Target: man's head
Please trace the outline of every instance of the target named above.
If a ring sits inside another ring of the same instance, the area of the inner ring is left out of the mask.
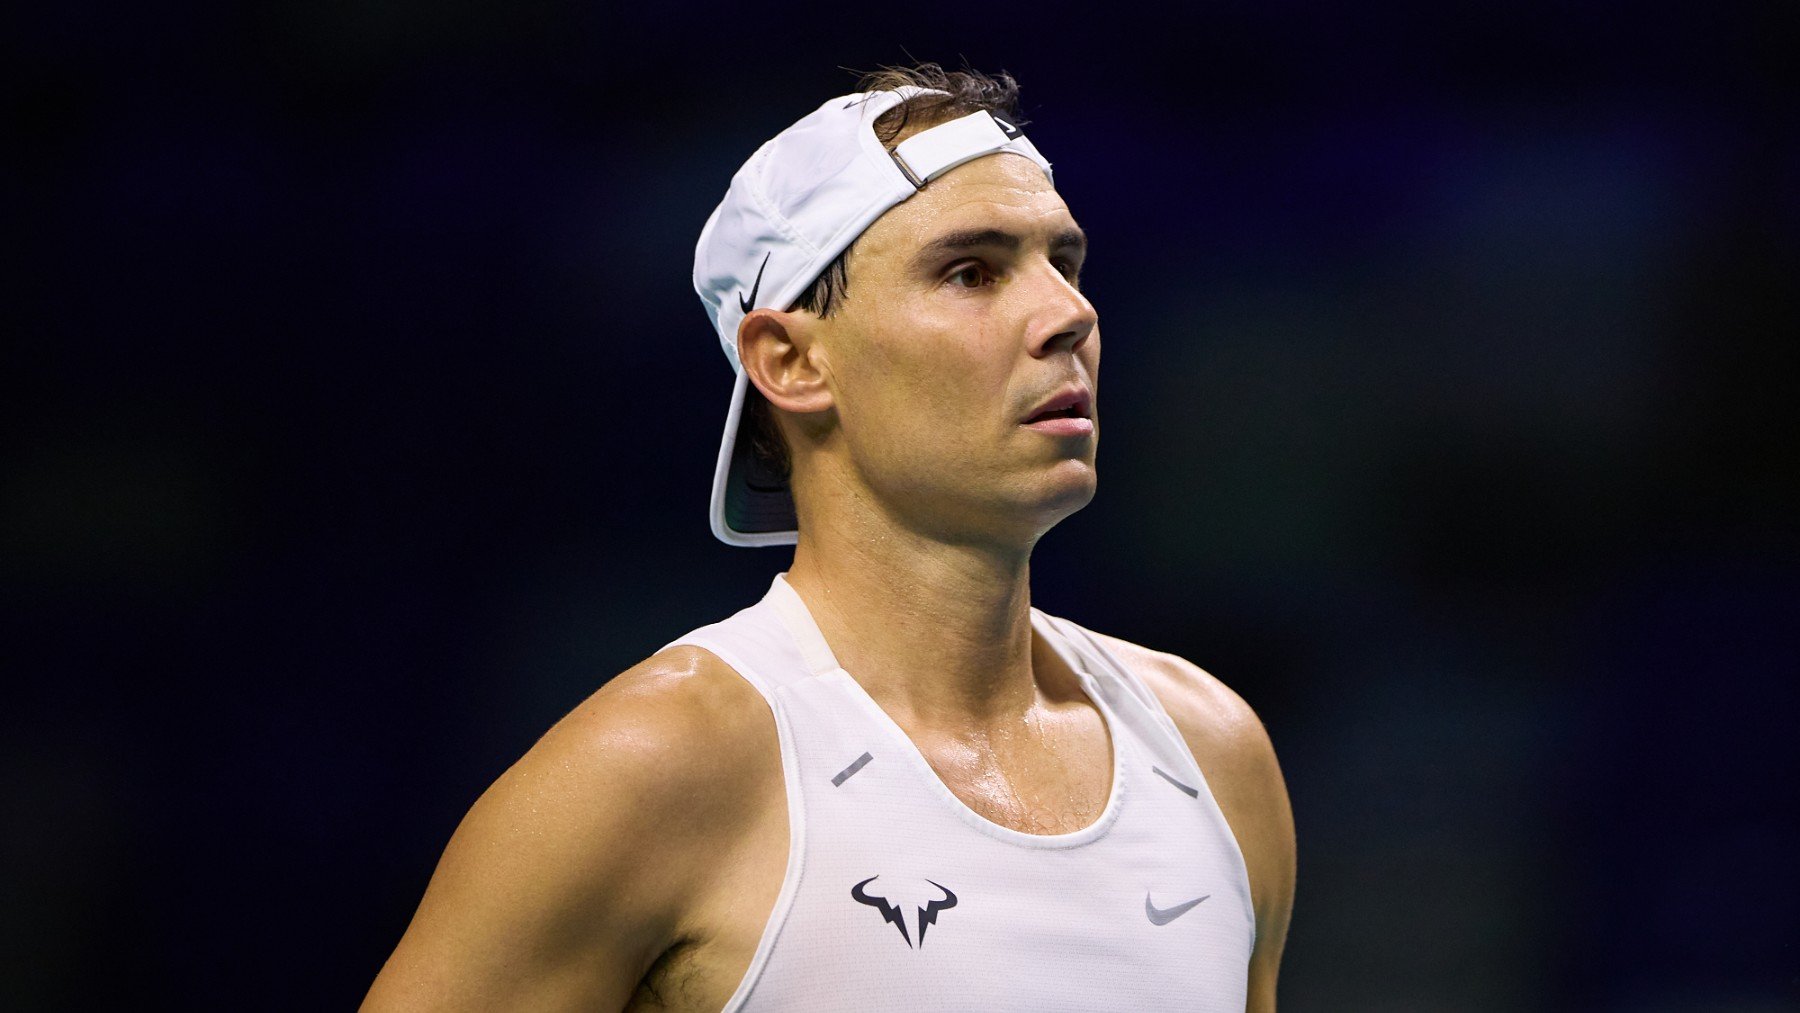
[[[863,102],[886,111],[836,128],[868,132],[858,140],[893,160],[905,182],[853,235],[840,236],[839,251],[785,301],[765,296],[736,320],[734,352],[743,372],[744,433],[729,432],[718,478],[749,488],[777,486],[789,473],[798,514],[809,525],[880,513],[889,522],[941,539],[1030,541],[1088,501],[1094,490],[1094,394],[1099,348],[1095,314],[1076,284],[1086,241],[1050,182],[1048,166],[1016,129],[1014,82],[929,66],[865,78],[860,93],[828,103],[789,132]],[[697,256],[696,284],[707,299],[706,267],[711,221]],[[715,530],[732,542],[730,521],[720,530],[720,489],[715,492]],[[724,338],[732,336],[724,313],[709,299]],[[1047,407],[1064,418],[1025,423]],[[819,167],[801,163],[801,177]]]

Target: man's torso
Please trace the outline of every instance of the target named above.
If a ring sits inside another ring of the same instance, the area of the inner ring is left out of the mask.
[[[723,691],[742,694],[746,706],[759,710],[759,732],[733,747],[759,759],[749,810],[758,814],[750,826],[721,829],[717,864],[699,901],[686,912],[679,939],[647,969],[628,1010],[720,1010],[729,1001],[751,964],[783,886],[790,846],[787,798],[780,763],[776,724],[756,691],[720,660],[707,653],[700,662]],[[895,718],[946,787],[974,812],[998,825],[1028,834],[1065,834],[1092,824],[1107,806],[1114,754],[1105,721],[1060,662],[1041,658],[1040,663],[1062,669],[1040,679],[1050,690],[1042,707],[1035,709],[1029,722],[1015,729],[943,731],[911,725],[899,715]],[[1149,651],[1116,651],[1163,699],[1178,689],[1151,663]]]

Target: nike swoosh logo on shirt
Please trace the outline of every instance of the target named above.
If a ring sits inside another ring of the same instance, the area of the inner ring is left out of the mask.
[[[1145,902],[1145,911],[1150,921],[1157,925],[1164,925],[1174,920],[1210,897],[1208,895],[1165,909],[1159,909],[1152,902],[1150,896],[1147,892]]]

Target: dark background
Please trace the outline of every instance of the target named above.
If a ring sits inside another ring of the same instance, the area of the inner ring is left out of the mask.
[[[1800,194],[1789,6],[1215,4],[1167,16],[1132,7],[781,8],[329,1],[213,10],[68,4],[13,14],[5,48],[7,275],[0,577],[5,653],[0,997],[8,1008],[349,1008],[404,928],[442,846],[473,798],[563,712],[662,643],[756,600],[790,552],[724,548],[708,534],[704,507],[731,376],[689,283],[693,240],[731,173],[756,145],[876,64],[916,57],[1015,73],[1038,144],[1095,247],[1086,280],[1105,332],[1103,482],[1095,503],[1043,540],[1035,563],[1036,602],[1056,615],[1195,659],[1258,707],[1282,756],[1299,822],[1300,887],[1282,985],[1286,1010],[1767,1010],[1800,1008],[1795,626],[1800,606],[1795,460]]]

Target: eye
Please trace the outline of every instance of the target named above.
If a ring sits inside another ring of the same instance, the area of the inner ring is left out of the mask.
[[[1053,267],[1061,273],[1063,277],[1073,284],[1077,282],[1080,271],[1080,266],[1076,261],[1066,258],[1055,258],[1052,262]]]
[[[954,271],[946,277],[946,282],[956,287],[969,288],[979,288],[988,281],[985,271],[980,264],[970,263]]]

